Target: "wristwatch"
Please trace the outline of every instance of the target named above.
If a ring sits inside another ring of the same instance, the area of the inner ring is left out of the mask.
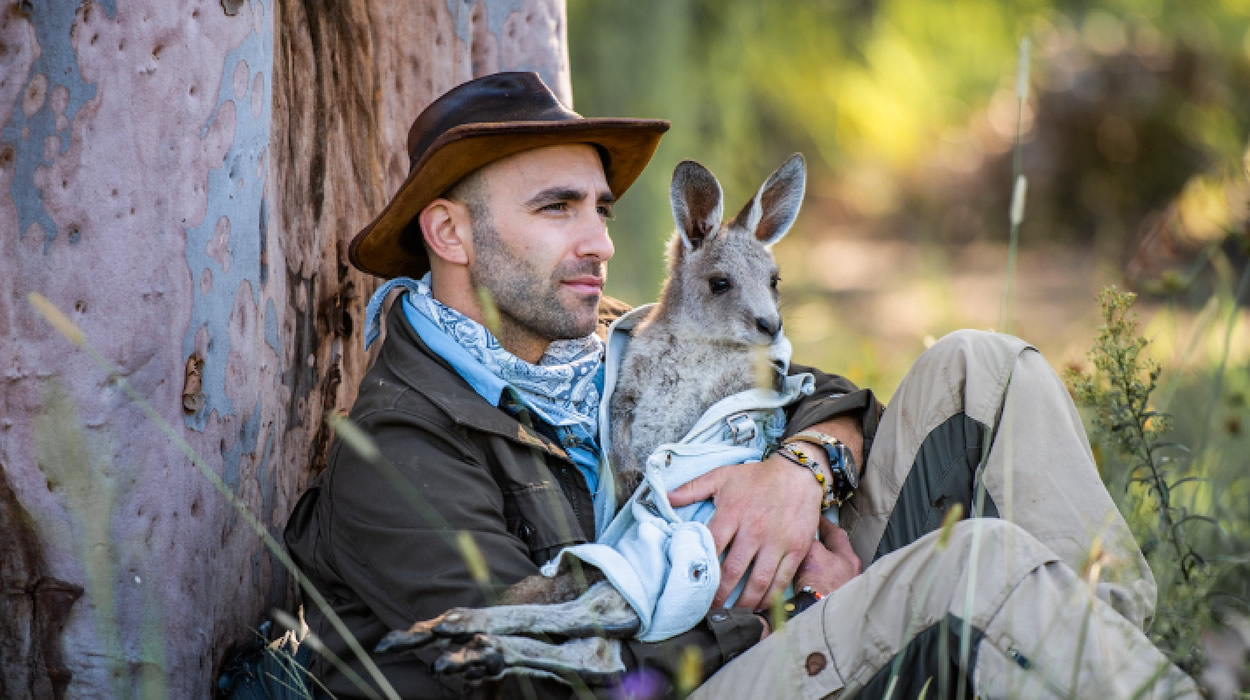
[[[852,497],[859,484],[859,472],[852,452],[846,445],[836,438],[814,430],[806,430],[789,437],[782,443],[804,442],[822,447],[827,455],[832,476],[832,491],[838,505]]]

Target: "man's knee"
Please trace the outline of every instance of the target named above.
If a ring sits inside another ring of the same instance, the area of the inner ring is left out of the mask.
[[[951,526],[930,532],[917,540],[878,559],[864,572],[874,578],[895,578],[902,572],[909,577],[918,575],[944,582],[943,586],[954,587],[961,581],[980,579],[990,572],[1000,575],[1009,569],[1013,571],[1028,570],[1058,558],[1051,550],[1015,523],[997,518],[971,518],[957,522]]]
[[[975,517],[955,523],[951,529],[947,548],[950,552],[949,564],[960,583],[957,587],[968,586],[994,598],[1006,593],[1030,572],[1052,561],[1059,561],[1059,556],[1021,526],[998,517]],[[944,534],[940,530],[935,537],[936,542],[943,540]]]
[[[997,518],[971,518],[959,521],[953,524],[948,535],[948,548],[957,551],[967,551],[974,547],[1002,543],[1012,538],[1019,542],[1023,538],[1028,538],[1028,542],[1037,542],[1031,535],[1014,523]],[[936,535],[939,540],[943,539],[943,532]]]
[[[1016,336],[978,329],[960,329],[951,332],[940,338],[922,354],[922,358],[927,358],[931,361],[960,357],[974,357],[1003,354],[1016,355],[1029,344]]]
[[[934,411],[949,413],[963,411],[984,424],[992,422],[1008,382],[1022,353],[1033,348],[1022,340],[1010,335],[978,330],[964,329],[948,334],[936,342],[918,358],[896,395],[913,395],[911,400],[920,402],[918,408],[927,413]]]
[[[966,567],[976,562],[978,569],[987,566],[1029,570],[1048,561],[1058,560],[1058,556],[1027,531],[1013,522],[997,518],[970,518],[954,524],[948,532],[939,531],[933,534],[933,545],[947,549],[963,571],[975,576],[975,572],[968,571]]]

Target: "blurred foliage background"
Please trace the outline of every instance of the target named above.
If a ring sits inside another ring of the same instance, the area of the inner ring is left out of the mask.
[[[1193,452],[1173,473],[1203,478],[1172,495],[1183,508],[1216,518],[1219,527],[1187,527],[1195,547],[1215,563],[1202,590],[1178,583],[1159,560],[1161,633],[1178,658],[1211,634],[1172,602],[1202,596],[1202,614],[1246,606],[1250,549],[1250,331],[1244,307],[1250,295],[1250,149],[1250,1],[1076,0],[769,0],[568,0],[569,38],[576,108],[585,115],[666,117],[674,123],[648,171],[618,207],[608,292],[635,304],[655,300],[664,275],[663,248],[673,229],[667,194],[672,168],[683,158],[697,159],[719,175],[731,213],[794,150],[807,155],[810,176],[804,208],[792,233],[775,248],[782,270],[783,309],[796,360],[841,373],[888,399],[909,365],[931,340],[959,327],[1008,329],[1037,345],[1056,368],[1086,369],[1100,318],[1097,291],[1110,283],[1136,291],[1147,351],[1163,368],[1150,408],[1174,415],[1170,437]],[[1126,485],[1128,464],[1100,457],[1103,475],[1149,554],[1151,495]],[[1013,150],[1018,125],[1021,135],[1020,163],[1029,185],[1010,303],[1005,303]],[[1018,45],[1026,37],[1032,44],[1028,95],[1020,110],[1016,92]],[[1095,451],[1104,454],[1104,436],[1094,430]]]
[[[1246,147],[1250,124],[1250,0],[1106,0],[1102,2],[873,0],[736,2],[717,0],[569,0],[569,37],[576,105],[583,114],[664,117],[674,122],[650,168],[618,209],[609,292],[635,304],[655,299],[663,275],[663,242],[673,231],[666,195],[673,166],[684,157],[699,160],[719,176],[733,212],[789,153],[803,151],[811,173],[804,210],[791,236],[778,245],[788,322],[800,359],[818,362],[889,394],[925,340],[961,326],[1011,328],[1039,345],[1057,364],[1080,358],[1098,321],[1095,294],[1104,283],[1120,282],[1186,309],[1201,308],[1221,284],[1221,264],[1235,277],[1246,261]],[[1020,118],[1024,144],[1022,162],[1029,189],[1014,313],[1001,319],[1012,149],[1017,117],[1015,88],[1017,45],[1026,36],[1033,44],[1030,92]]]

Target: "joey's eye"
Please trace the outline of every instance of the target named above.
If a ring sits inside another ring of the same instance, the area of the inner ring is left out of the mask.
[[[709,287],[711,292],[715,295],[723,294],[731,289],[731,284],[728,278],[720,276],[717,276],[709,278]]]
[[[770,287],[775,290],[778,286],[781,279],[778,275],[773,275],[770,281]]]

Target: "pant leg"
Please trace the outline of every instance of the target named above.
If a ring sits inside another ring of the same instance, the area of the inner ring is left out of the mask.
[[[720,670],[694,692],[693,698],[775,698],[916,697],[923,691],[929,697],[1100,697],[1104,698],[1139,697],[1198,697],[1194,684],[1159,652],[1137,627],[1109,607],[1047,547],[1012,522],[985,518],[961,522],[946,533],[934,532],[881,558],[857,577]]]
[[[939,340],[917,360],[889,402],[873,445],[859,492],[842,509],[841,518],[859,557],[867,564],[936,528],[954,503],[1017,523],[1076,572],[1085,571],[1093,551],[1103,553],[1098,594],[1140,627],[1153,615],[1156,592],[1155,581],[1132,535],[1101,481],[1079,416],[1061,380],[1036,350],[1016,337],[979,331],[957,331]]]

